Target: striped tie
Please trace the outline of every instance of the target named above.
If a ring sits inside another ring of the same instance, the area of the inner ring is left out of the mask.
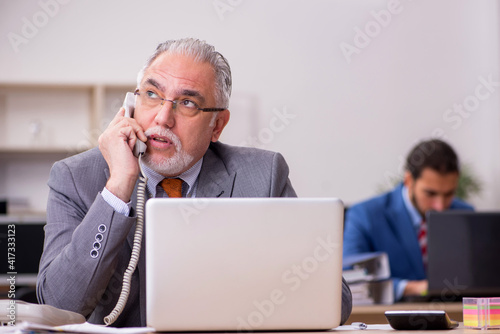
[[[428,261],[427,252],[427,224],[425,220],[424,219],[421,223],[420,229],[418,237],[418,241],[421,249],[424,266],[425,269],[427,266],[427,259]]]

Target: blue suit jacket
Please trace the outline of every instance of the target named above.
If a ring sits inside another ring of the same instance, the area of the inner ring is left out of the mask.
[[[389,258],[390,268],[395,290],[401,279],[414,280],[421,280],[426,278],[420,247],[413,223],[403,201],[402,190],[403,185],[399,184],[393,191],[355,205],[348,209],[346,214],[344,238],[343,253],[344,257],[350,255],[368,252],[386,252]],[[472,206],[455,198],[451,205],[450,209],[473,210]]]

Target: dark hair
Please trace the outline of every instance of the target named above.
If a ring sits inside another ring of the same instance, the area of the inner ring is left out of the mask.
[[[458,156],[450,145],[441,140],[435,139],[432,140],[424,141],[415,146],[408,155],[406,161],[406,170],[410,172],[414,180],[418,179],[425,168],[429,168],[441,174],[445,174],[459,172],[459,165]]]

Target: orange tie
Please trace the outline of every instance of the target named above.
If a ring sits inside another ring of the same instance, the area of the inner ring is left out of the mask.
[[[181,179],[177,178],[164,178],[166,179],[162,180],[161,185],[164,190],[170,198],[178,198],[182,197],[182,185],[183,181]]]

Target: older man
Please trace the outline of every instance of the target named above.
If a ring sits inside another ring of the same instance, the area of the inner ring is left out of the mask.
[[[37,284],[39,302],[84,314],[92,323],[101,323],[117,303],[125,270],[131,254],[131,246],[137,217],[135,199],[136,185],[139,173],[138,159],[131,152],[138,139],[146,143],[143,169],[149,181],[147,191],[149,197],[169,197],[167,183],[177,183],[178,192],[184,197],[296,197],[288,176],[288,167],[281,154],[251,148],[233,147],[217,142],[229,119],[228,105],[231,89],[231,71],[226,59],[211,46],[199,40],[184,39],[161,43],[139,74],[134,115],[129,119],[122,108],[99,139],[99,147],[54,164],[49,181],[50,192],[48,201],[45,243]],[[128,300],[114,326],[145,326],[145,296],[144,263],[143,258],[131,278],[131,288]],[[351,303],[349,288],[345,286],[343,322],[349,317]]]

